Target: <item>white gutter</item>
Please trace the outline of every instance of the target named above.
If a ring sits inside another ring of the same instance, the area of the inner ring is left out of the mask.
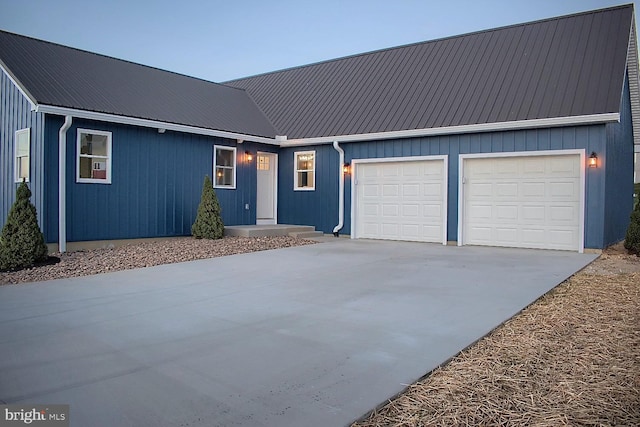
[[[439,135],[499,131],[526,129],[542,127],[553,127],[614,122],[620,122],[620,113],[599,114],[526,120],[454,126],[407,130],[336,136],[293,139],[289,139],[280,143],[281,147],[328,144],[335,142],[353,142],[414,137],[435,136]]]
[[[194,134],[212,136],[232,139],[256,142],[273,145],[279,145],[279,142],[274,138],[270,138],[224,131],[210,129],[146,119],[123,116],[112,114],[95,112],[47,105],[38,105],[35,111],[39,112],[66,116],[70,115],[76,118],[80,118],[94,120],[144,127],[162,129]]]
[[[334,149],[339,152],[339,171],[338,175],[339,179],[339,203],[338,224],[334,227],[333,232],[334,236],[337,237],[339,232],[343,227],[344,221],[344,179],[343,175],[344,159],[344,151],[339,145],[338,141],[334,141],[333,144]]]
[[[66,115],[64,123],[59,131],[59,212],[59,236],[58,240],[59,252],[62,253],[66,252],[66,170],[66,133],[72,123],[72,115]]]

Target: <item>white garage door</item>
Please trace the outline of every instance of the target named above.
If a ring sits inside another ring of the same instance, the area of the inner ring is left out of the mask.
[[[581,212],[581,166],[579,154],[560,155],[463,159],[463,225],[462,234],[463,244],[529,248],[537,248],[571,250],[581,250],[582,217]]]
[[[355,238],[365,238],[446,243],[445,231],[446,211],[446,176],[445,159],[439,158],[431,160],[378,162],[374,163],[358,163],[355,169]]]

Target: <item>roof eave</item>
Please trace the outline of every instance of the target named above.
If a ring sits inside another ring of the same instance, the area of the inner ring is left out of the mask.
[[[359,142],[375,140],[393,139],[458,134],[498,131],[519,130],[535,128],[555,127],[596,124],[620,121],[620,113],[605,113],[599,114],[538,119],[465,125],[417,129],[347,135],[291,139],[280,143],[281,147],[329,144],[335,142]]]
[[[80,118],[129,125],[168,130],[187,133],[247,141],[273,145],[279,145],[275,138],[271,138],[234,132],[204,128],[160,121],[91,111],[50,105],[36,104],[35,111],[44,113],[64,116],[70,115],[76,118]]]
[[[27,99],[30,104],[31,110],[35,110],[37,105],[37,101],[23,85],[19,81],[10,71],[8,67],[0,59],[0,69],[8,76],[9,80],[13,83],[23,96]]]

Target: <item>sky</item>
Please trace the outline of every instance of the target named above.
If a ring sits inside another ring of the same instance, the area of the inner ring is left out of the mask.
[[[498,27],[628,3],[624,1],[586,0],[386,0],[229,0],[223,1],[149,0],[0,0],[0,29],[217,82],[224,81],[375,50]]]

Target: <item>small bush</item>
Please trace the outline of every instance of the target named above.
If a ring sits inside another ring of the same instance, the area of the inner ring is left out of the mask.
[[[631,214],[630,221],[627,231],[624,244],[625,248],[631,253],[635,253],[636,255],[640,256],[640,203],[637,203],[634,209]]]
[[[16,192],[16,200],[11,208],[6,222],[0,235],[0,269],[17,269],[30,267],[39,262],[46,261],[48,252],[43,235],[38,225],[36,207],[30,202],[31,192],[24,180],[19,186]]]
[[[224,231],[224,225],[221,216],[221,209],[210,178],[206,174],[204,182],[200,204],[198,208],[196,220],[192,226],[192,235],[198,239],[204,238],[209,239],[219,239],[223,237]]]

